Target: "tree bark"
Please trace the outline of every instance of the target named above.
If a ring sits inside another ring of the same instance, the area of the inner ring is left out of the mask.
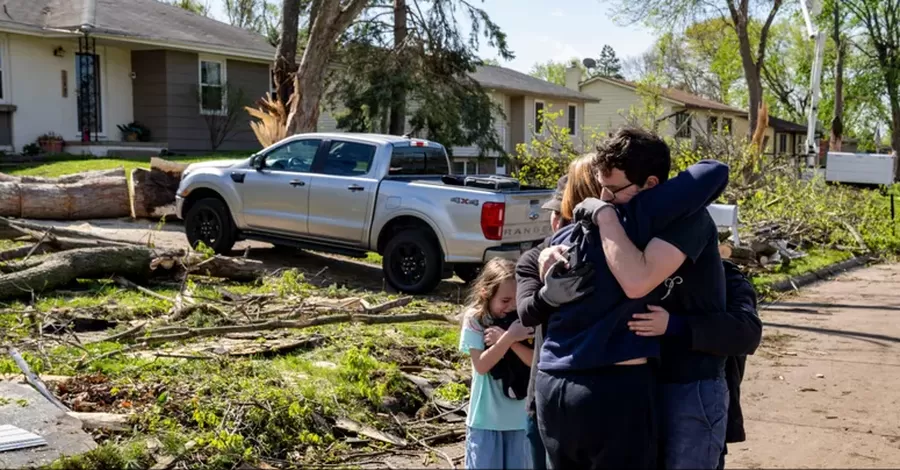
[[[71,220],[124,217],[130,214],[127,180],[123,177],[113,177],[108,176],[85,179],[74,183],[61,184],[0,182],[0,216],[40,219]]]
[[[276,52],[274,67],[274,78],[276,94],[282,103],[287,103],[293,92],[293,77],[297,69],[296,61],[298,37],[300,6],[301,0],[283,0],[282,4],[281,27],[281,37]]]
[[[20,271],[0,276],[0,298],[4,299],[23,296],[31,293],[51,290],[69,283],[78,278],[104,278],[114,274],[139,278],[149,276],[152,251],[147,248],[135,246],[136,247],[111,247],[78,249],[52,254],[45,257],[36,265]]]
[[[390,124],[389,133],[393,135],[404,135],[406,128],[406,113],[407,97],[405,83],[401,82],[395,86],[392,92],[392,103],[390,111]],[[397,60],[397,67],[403,66],[403,50],[406,46],[405,44],[408,35],[407,22],[407,13],[406,0],[394,0],[394,46],[396,53],[400,56]]]
[[[759,42],[755,55],[752,49],[749,32],[750,16],[748,1],[742,0],[737,6],[733,0],[728,0],[728,6],[739,42],[739,50],[748,88],[749,98],[749,127],[751,134],[756,127],[759,110],[763,95],[760,70],[765,61],[765,54],[769,31],[783,0],[775,0],[766,20],[761,29]]]
[[[29,258],[27,262],[9,263],[3,266],[6,275],[0,276],[0,299],[23,296],[31,293],[51,290],[78,279],[95,279],[119,276],[138,280],[147,278],[153,272],[171,274],[181,274],[185,268],[192,273],[241,281],[252,281],[269,273],[260,261],[240,258],[218,257],[205,259],[194,253],[185,258],[182,251],[160,251],[141,246],[116,246],[112,247],[80,248]]]
[[[325,78],[328,66],[335,50],[338,39],[367,4],[369,0],[348,0],[343,7],[342,2],[331,0],[313,0],[311,7],[309,40],[302,57],[300,65],[295,76],[292,100],[287,122],[289,134],[316,132],[320,109],[320,101],[325,89]]]
[[[842,147],[843,125],[843,112],[844,104],[843,87],[844,63],[846,52],[846,45],[841,35],[842,25],[842,20],[839,1],[835,1],[833,7],[833,14],[832,37],[835,43],[837,52],[835,67],[834,114],[831,129],[830,150],[840,152]]]

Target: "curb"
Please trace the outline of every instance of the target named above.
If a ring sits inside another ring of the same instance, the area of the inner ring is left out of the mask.
[[[877,259],[867,255],[855,257],[827,266],[818,269],[808,273],[773,283],[769,288],[775,292],[784,292],[798,289],[809,285],[819,281],[826,280],[841,273],[868,265],[869,263],[878,262]]]

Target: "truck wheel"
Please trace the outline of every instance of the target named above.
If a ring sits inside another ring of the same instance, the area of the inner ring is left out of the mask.
[[[441,279],[442,265],[442,258],[440,249],[433,237],[420,230],[404,230],[393,236],[386,244],[383,257],[383,269],[387,282],[394,288],[404,293],[417,294],[430,292],[438,285]]]
[[[454,271],[457,276],[467,284],[468,284],[475,280],[481,271],[482,266],[479,264],[459,264],[454,267]]]
[[[212,249],[218,254],[228,253],[236,241],[236,231],[229,211],[224,202],[216,198],[204,198],[193,204],[185,219],[185,230],[190,246],[196,248],[199,241]]]

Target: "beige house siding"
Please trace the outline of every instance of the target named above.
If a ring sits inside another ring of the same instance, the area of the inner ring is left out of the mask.
[[[580,91],[599,99],[600,103],[585,103],[585,120],[584,124],[588,127],[607,134],[626,124],[628,115],[633,108],[638,109],[644,106],[641,96],[635,91],[629,88],[613,84],[600,80],[596,80],[582,86]],[[672,105],[664,101],[663,108],[663,117],[672,113]],[[673,128],[667,124],[662,124],[660,131],[666,135],[671,135]]]

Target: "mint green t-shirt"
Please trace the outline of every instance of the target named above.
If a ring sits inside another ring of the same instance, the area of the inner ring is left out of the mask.
[[[493,379],[490,374],[480,374],[473,369],[472,373],[471,392],[467,421],[467,426],[477,429],[500,431],[519,430],[526,430],[527,418],[525,400],[515,400],[507,397],[503,392],[500,381]],[[463,320],[459,347],[461,352],[469,355],[470,349],[485,350],[484,335],[484,329],[475,318],[467,314]]]

